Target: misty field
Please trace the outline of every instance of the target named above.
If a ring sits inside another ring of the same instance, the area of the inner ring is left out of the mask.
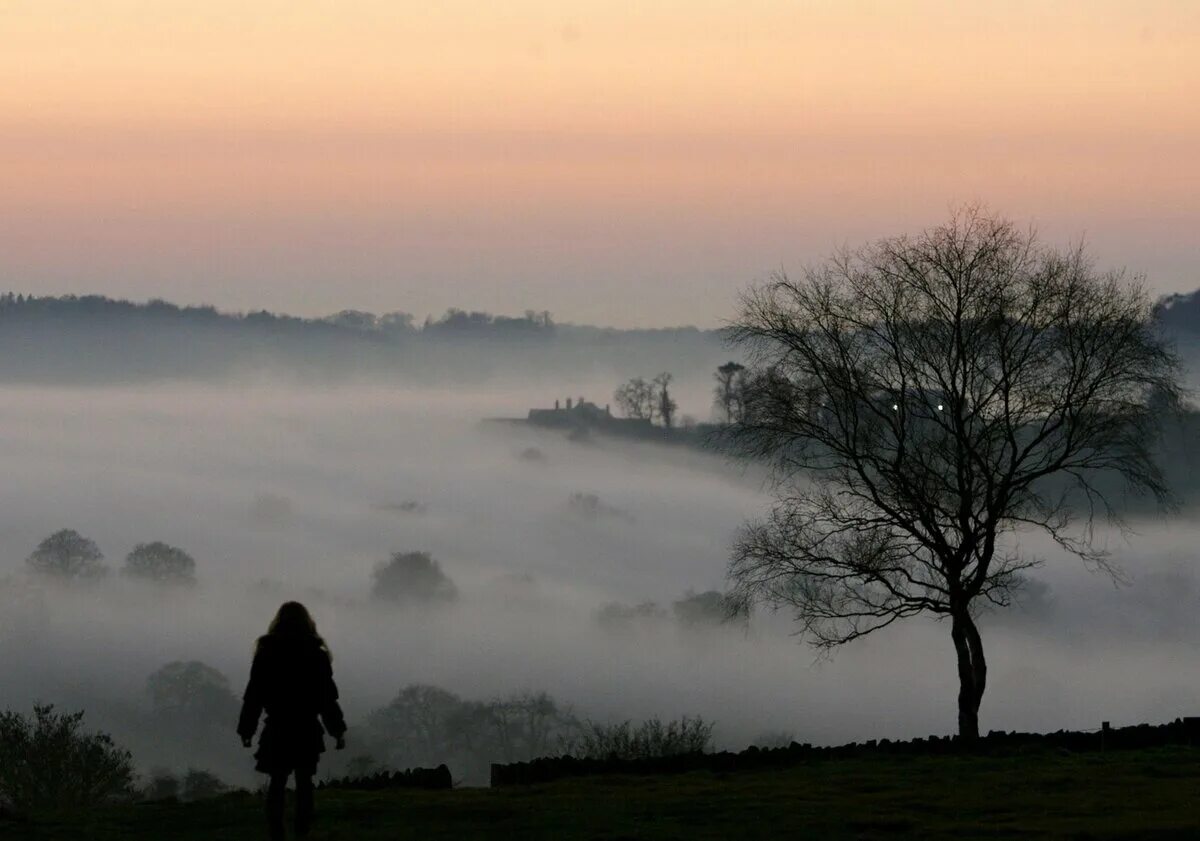
[[[817,839],[966,838],[1191,839],[1200,831],[1200,749],[1177,748],[1085,755],[1048,752],[1004,757],[865,758],[818,761],[786,771],[721,775],[704,772],[678,776],[591,778],[538,786],[437,792],[318,792],[317,841],[391,839],[618,839]],[[112,808],[85,822],[0,823],[0,838],[54,841],[86,837],[104,841],[148,841],[159,838],[248,840],[262,837],[261,803],[256,795],[241,793],[190,804],[161,803]]]
[[[358,387],[312,391],[299,387],[9,388],[3,429],[6,521],[0,525],[0,660],[5,668],[0,707],[27,712],[38,702],[86,712],[85,728],[103,730],[132,752],[137,772],[207,770],[229,784],[250,788],[260,781],[221,704],[179,715],[157,707],[148,679],[170,663],[201,662],[227,679],[223,702],[242,693],[253,644],[282,600],[296,597],[308,604],[329,644],[350,727],[346,752],[326,754],[318,775],[345,774],[348,761],[367,755],[397,767],[448,761],[457,780],[470,775],[454,758],[413,756],[372,738],[366,722],[405,686],[428,683],[480,702],[543,690],[581,717],[606,722],[697,714],[716,724],[713,748],[738,750],[768,735],[822,744],[945,733],[953,720],[954,680],[946,626],[921,619],[820,662],[793,637],[790,616],[758,611],[745,628],[681,624],[671,605],[688,593],[722,588],[732,534],[767,503],[760,475],[707,453],[611,441],[573,442],[562,436],[486,426],[479,419],[552,403],[567,388],[504,384],[483,390]],[[1068,563],[1048,563],[1022,606],[982,617],[994,636],[991,693],[983,709],[984,728],[1036,731],[1165,720],[1195,714],[1200,685],[1192,644],[1200,627],[1192,552],[1196,520],[1188,512],[1172,521],[1142,521],[1133,544],[1111,544],[1132,583],[1121,589]],[[456,587],[456,601],[433,605],[400,604],[372,597],[372,570],[394,553],[428,552]],[[95,540],[113,574],[95,583],[59,586],[28,574],[25,559],[43,538],[66,527]],[[125,555],[139,543],[162,540],[195,557],[195,584],[171,589],[117,574]],[[688,378],[677,390],[682,406],[696,412],[710,401],[708,380]],[[571,391],[600,399],[617,378],[604,376]]]

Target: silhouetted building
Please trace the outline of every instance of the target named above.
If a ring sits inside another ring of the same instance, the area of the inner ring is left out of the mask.
[[[652,434],[655,428],[649,419],[621,418],[613,416],[609,405],[601,407],[580,397],[576,400],[567,397],[564,406],[556,399],[554,408],[546,409],[530,409],[527,419],[528,424],[546,427],[564,429],[583,429],[628,434],[641,435]]]

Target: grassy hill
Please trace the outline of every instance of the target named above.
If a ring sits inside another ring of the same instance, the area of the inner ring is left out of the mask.
[[[377,839],[525,839],[609,841],[644,839],[902,839],[1027,838],[1076,839],[1179,839],[1200,837],[1200,748],[1180,747],[1078,755],[1053,750],[1007,756],[879,757],[817,760],[789,770],[721,775],[705,771],[675,776],[587,778],[538,786],[447,791],[318,792],[316,841],[373,841]],[[243,793],[191,804],[149,804],[115,807],[85,819],[62,818],[24,823],[0,820],[0,839],[96,839],[102,841],[259,839],[264,836],[259,797]]]

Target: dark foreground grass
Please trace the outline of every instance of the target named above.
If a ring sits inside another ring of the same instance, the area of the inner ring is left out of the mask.
[[[1071,839],[1200,839],[1200,748],[1172,748],[1100,754],[1041,753],[1006,757],[878,757],[813,761],[792,769],[719,775],[707,771],[675,776],[576,779],[538,786],[447,791],[318,792],[318,822],[313,841],[374,841],[378,839],[526,839],[610,841],[641,839],[881,839],[1048,838]],[[254,794],[237,794],[193,804],[149,804],[114,807],[86,818],[59,817],[22,823],[0,820],[0,838],[112,841],[262,839],[261,800]]]

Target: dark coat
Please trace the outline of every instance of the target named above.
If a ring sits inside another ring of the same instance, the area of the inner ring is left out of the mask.
[[[259,640],[245,693],[237,731],[243,739],[253,738],[261,713],[265,711],[267,716],[255,755],[257,770],[270,774],[286,774],[293,771],[310,776],[314,774],[319,755],[325,750],[323,732],[339,739],[346,731],[328,652],[317,638],[267,635]]]

